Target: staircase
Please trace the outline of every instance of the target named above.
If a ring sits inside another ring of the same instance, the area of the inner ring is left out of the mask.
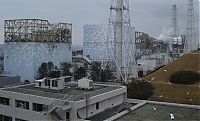
[[[57,121],[63,120],[61,116],[58,114],[56,110],[66,110],[70,108],[71,106],[70,102],[63,101],[57,100],[53,102],[49,105],[48,106],[49,108],[47,112],[48,114],[52,115],[55,119]]]
[[[132,108],[133,104],[127,102],[123,102],[125,103],[122,103],[118,110],[118,113],[125,110],[131,111],[131,106]]]

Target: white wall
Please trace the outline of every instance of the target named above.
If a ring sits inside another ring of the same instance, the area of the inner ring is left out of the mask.
[[[4,62],[5,72],[12,75],[17,75],[21,76],[21,80],[28,80],[33,81],[35,76],[37,75],[37,72],[38,68],[42,62],[46,62],[51,61],[58,67],[60,67],[60,62],[65,62],[63,61],[71,62],[72,58],[71,44],[65,43],[47,43],[25,42],[27,43],[19,42],[5,42],[4,58]]]
[[[136,62],[139,64],[141,64],[141,67],[144,68],[142,69],[146,71],[150,70],[154,70],[156,66],[156,59],[150,59],[146,60],[140,59]]]
[[[88,105],[88,117],[90,117],[103,111],[109,108],[111,108],[116,106],[122,104],[126,96],[126,88],[122,88],[117,90],[111,91],[109,92],[101,95],[97,95],[97,96],[89,98]],[[78,113],[81,118],[86,118],[86,105],[85,101],[80,101],[78,105],[78,102],[77,105]],[[96,109],[96,103],[99,102],[99,109]],[[83,104],[84,104],[81,108],[79,104]]]
[[[44,115],[43,113],[34,111],[32,109],[32,103],[36,103],[48,105],[55,101],[56,101],[56,99],[52,99],[43,97],[35,96],[31,95],[23,94],[12,92],[1,90],[0,91],[1,98],[2,97],[10,98],[10,106],[0,105],[0,114],[1,114],[15,118],[17,118],[27,120],[46,120],[51,117],[47,116],[49,115]],[[15,108],[15,100],[20,100],[29,102],[29,110],[23,109]],[[49,121],[51,120],[50,118]]]
[[[8,106],[0,105],[0,114],[13,117],[28,120],[53,120],[51,115],[44,115],[43,113],[39,112],[32,111],[32,103],[37,103],[42,104],[49,105],[56,102],[60,102],[62,100],[55,100],[57,99],[43,97],[25,94],[18,93],[2,90],[0,90],[0,93],[1,97],[11,98],[11,106]],[[88,115],[89,117],[99,113],[109,108],[114,107],[123,103],[126,97],[127,87],[123,87],[118,89],[111,91],[95,96],[88,98]],[[66,109],[66,111],[60,110],[60,112],[58,109],[58,113],[64,120],[66,112],[67,111],[70,112],[70,116],[71,120],[77,118],[77,113],[79,114],[81,118],[85,118],[86,116],[86,103],[85,99],[77,102],[71,102]],[[29,102],[29,110],[15,108],[15,104],[14,101],[17,100],[21,100]],[[96,109],[96,103],[99,102],[99,109]]]

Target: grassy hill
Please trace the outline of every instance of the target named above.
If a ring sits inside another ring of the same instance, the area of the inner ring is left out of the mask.
[[[184,55],[180,58],[172,62],[161,68],[155,72],[145,77],[144,76],[144,80],[152,81],[153,82],[157,82],[168,83],[170,77],[174,72],[179,71],[184,71],[182,70],[188,71],[192,71],[200,73],[200,54],[196,53],[197,54],[186,54]],[[199,85],[199,83],[194,84],[197,85]]]
[[[186,54],[184,55],[180,58],[168,64],[156,71],[149,75],[145,77],[144,76],[144,80],[149,81],[152,83],[155,89],[154,95],[152,96],[152,100],[162,101],[180,103],[195,104],[200,105],[200,83],[198,82],[194,84],[188,85],[179,84],[175,84],[169,83],[169,79],[172,74],[178,71],[192,71],[200,73],[200,54],[196,53],[197,54]]]

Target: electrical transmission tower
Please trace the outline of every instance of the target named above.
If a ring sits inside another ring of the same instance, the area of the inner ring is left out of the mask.
[[[112,62],[115,72],[115,74],[118,80],[128,81],[126,80],[131,76],[135,77],[137,75],[135,72],[134,66],[135,64],[135,50],[134,33],[133,29],[130,24],[129,2],[129,0],[112,0],[110,11],[109,23],[107,37],[107,47],[109,55],[109,57]]]
[[[188,8],[187,13],[188,11],[187,16],[187,28],[186,39],[184,49],[185,53],[188,53],[196,49],[197,49],[197,43],[195,39],[195,25],[194,18],[195,20],[194,13],[194,1],[192,0],[188,0]]]

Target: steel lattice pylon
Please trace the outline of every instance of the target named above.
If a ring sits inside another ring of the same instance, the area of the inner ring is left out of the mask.
[[[120,80],[127,81],[127,80],[130,76],[134,76],[135,77],[136,75],[134,67],[135,63],[135,47],[134,36],[134,32],[130,24],[129,2],[129,1],[130,0],[112,0],[110,11],[109,23],[107,37],[107,48],[109,55],[109,59],[114,63],[112,63],[116,73],[115,74],[118,80]]]

